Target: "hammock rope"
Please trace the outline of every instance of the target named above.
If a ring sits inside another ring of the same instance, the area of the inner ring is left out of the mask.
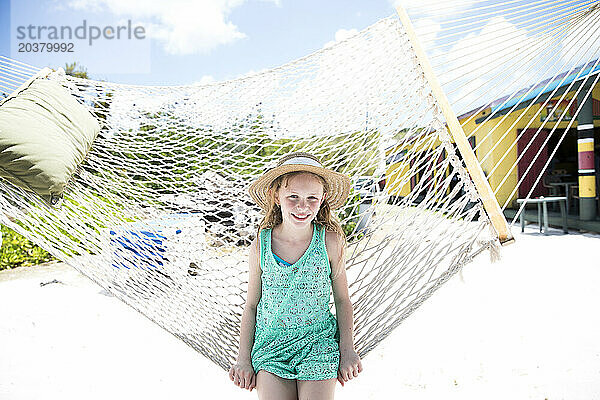
[[[226,370],[237,356],[240,322],[246,296],[248,247],[262,214],[247,194],[248,184],[289,151],[308,151],[320,157],[326,166],[352,176],[354,188],[349,200],[337,213],[350,240],[346,262],[350,296],[355,310],[355,347],[363,358],[463,266],[486,249],[496,258],[499,239],[461,154],[448,131],[446,119],[417,58],[409,34],[396,15],[376,23],[348,39],[287,64],[237,79],[204,85],[160,86],[127,85],[71,77],[59,69],[37,79],[53,80],[65,88],[100,122],[101,130],[84,162],[77,168],[60,204],[52,208],[36,195],[0,178],[0,222],[17,231],[65,262]],[[440,29],[426,51],[457,115],[475,104],[474,114],[462,122],[463,128],[502,94],[505,104],[532,92],[537,83],[550,76],[559,83],[552,93],[565,84],[576,91],[570,102],[584,89],[589,97],[592,91],[581,80],[597,83],[598,45],[585,40],[597,31],[597,2],[537,1],[530,8],[520,1],[507,1],[493,7],[482,1],[474,9],[484,11],[476,21],[462,9],[452,8],[454,15],[441,14]],[[498,37],[511,42],[520,35],[506,33],[496,19],[503,16],[518,29],[533,29],[520,51],[510,58],[514,45],[503,46],[503,55],[494,62],[471,62],[486,51],[475,46],[473,56],[463,60],[454,52],[468,35],[499,26]],[[0,91],[9,94],[41,69],[0,55]],[[497,174],[510,149],[499,157],[494,146],[481,145],[499,132],[502,141],[508,133],[503,118],[487,118],[493,125],[475,148],[481,163],[496,159],[487,177]],[[563,60],[557,54],[563,39],[587,42]],[[566,68],[579,74],[568,83],[560,73]],[[541,7],[547,7],[548,24],[541,24]],[[505,168],[499,188],[511,182]],[[527,109],[542,98],[539,93]]]
[[[473,8],[456,10],[453,16],[441,20],[439,30],[431,30],[426,23],[418,32],[425,43],[432,42],[437,45],[426,47],[435,70],[455,110],[459,113],[468,111],[468,116],[460,121],[463,127],[471,125],[490,105],[494,99],[502,99],[501,103],[493,105],[496,110],[508,109],[500,117],[491,112],[468,131],[478,138],[474,149],[490,180],[496,180],[494,191],[496,195],[506,192],[500,202],[502,211],[511,206],[519,187],[535,173],[535,183],[524,197],[530,198],[533,190],[546,173],[549,164],[580,112],[579,108],[569,118],[563,112],[556,121],[549,120],[549,115],[554,115],[561,101],[567,100],[570,108],[579,94],[589,97],[597,81],[598,66],[597,61],[600,56],[600,3],[596,1],[562,1],[542,3],[548,10],[541,15],[538,9],[539,2],[507,2],[484,6],[495,10],[487,14],[475,13]],[[518,163],[544,129],[551,131],[542,145],[538,144],[530,164],[516,179]],[[553,155],[545,161],[542,171],[534,171],[530,168],[540,157],[551,138],[559,144],[549,152]],[[524,131],[533,126],[537,129],[535,134],[517,158],[512,155],[517,142],[522,140]],[[548,107],[556,97],[559,97],[548,116],[539,123],[540,112]],[[558,138],[554,135],[561,121],[569,122]],[[478,30],[483,34],[468,42],[464,39]],[[509,138],[517,127],[523,131],[514,140]],[[516,223],[526,204],[522,204],[512,222]],[[510,146],[499,153],[499,148],[510,139]],[[509,119],[516,110],[524,110],[513,120]],[[494,49],[494,54],[485,51],[484,45]],[[527,99],[528,106],[523,107],[524,101],[518,99]],[[480,57],[469,57],[469,52]]]

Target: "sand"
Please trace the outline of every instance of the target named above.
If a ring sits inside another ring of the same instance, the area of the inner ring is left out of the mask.
[[[486,254],[479,256],[439,290],[362,361],[364,370],[359,377],[336,389],[336,399],[511,399],[600,399],[600,276],[600,235],[571,233],[567,236],[552,228],[549,236],[539,235],[535,226],[528,226],[524,235],[514,228],[516,243],[503,248],[501,261],[491,264]],[[248,392],[233,385],[226,372],[65,264],[53,263],[47,265],[0,272],[0,399],[148,399],[258,398],[256,391]]]

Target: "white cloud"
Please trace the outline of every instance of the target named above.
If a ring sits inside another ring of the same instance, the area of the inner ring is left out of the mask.
[[[526,30],[520,28],[509,22],[503,17],[493,17],[487,23],[478,33],[471,33],[457,42],[448,53],[455,57],[460,54],[459,63],[463,65],[465,70],[459,70],[455,73],[459,75],[469,70],[477,68],[483,68],[487,64],[494,64],[501,58],[506,58],[507,54],[512,54],[514,58],[518,55],[520,48],[528,42]]]
[[[540,50],[544,46],[536,46],[534,51],[530,47],[534,38],[528,36],[527,31],[508,21],[503,17],[492,17],[481,30],[475,33],[471,33],[456,42],[452,48],[446,53],[446,59],[438,64],[444,65],[444,70],[449,71],[443,76],[443,80],[449,84],[446,89],[457,88],[450,97],[456,111],[460,113],[477,105],[526,86],[540,79],[539,71],[531,70],[523,74],[517,71],[509,76],[496,76],[499,71],[506,71],[507,63],[516,60],[522,60],[524,66],[520,70],[527,71],[525,59],[531,58],[532,52]],[[489,92],[490,88],[499,83],[494,93]]]
[[[417,33],[420,40],[425,50],[428,50],[434,47],[437,35],[441,30],[441,25],[437,22],[432,19],[426,18],[420,18],[414,22],[414,28]]]
[[[273,3],[275,5],[278,7],[279,7],[283,6],[281,4],[281,0],[260,0],[260,1]]]
[[[154,0],[145,0],[142,5],[138,0],[70,0],[67,5],[72,9],[96,12],[108,11],[118,17],[127,17],[146,27],[148,37],[158,40],[163,45],[166,52],[170,54],[182,55],[207,52],[221,45],[228,44],[246,37],[244,33],[239,31],[238,27],[227,19],[233,9],[242,5],[246,0],[205,0],[201,1],[185,0],[172,0],[168,1]],[[262,0],[281,6],[280,0]]]
[[[445,16],[451,16],[454,12],[469,9],[472,5],[476,3],[476,0],[446,0],[442,2],[439,0],[388,0],[393,7],[401,6],[406,10],[409,15],[423,15],[425,16],[434,14],[434,13],[439,15],[443,18]],[[443,13],[438,12],[439,9],[443,9]]]
[[[521,27],[501,16],[491,17],[485,21],[485,25],[475,32],[470,33],[453,43],[451,48],[439,47],[456,39],[438,39],[441,27],[446,21],[462,16],[462,11],[475,7],[475,2],[466,0],[450,0],[442,2],[435,0],[416,1],[412,0],[388,0],[393,6],[402,5],[409,13],[418,36],[430,57],[436,56],[435,62],[436,72],[444,86],[456,111],[462,112],[487,101],[492,100],[529,86],[566,70],[570,67],[582,64],[600,56],[600,9],[596,9],[578,20],[573,20],[567,23],[568,32],[562,31],[562,36],[545,37],[531,34],[527,29]]]
[[[327,42],[323,47],[329,47],[333,45],[337,42],[344,40],[358,33],[358,29],[339,29],[335,34],[335,39],[336,40]]]
[[[578,20],[574,20],[567,28],[566,32],[561,39],[561,55],[563,60],[570,66],[577,66],[588,62],[600,57],[600,7],[593,10],[582,18]]]
[[[200,80],[192,83],[192,85],[199,86],[205,85],[208,84],[213,83],[216,81],[214,77],[211,75],[203,75]]]

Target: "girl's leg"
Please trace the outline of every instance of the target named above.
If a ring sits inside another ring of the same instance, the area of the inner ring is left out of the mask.
[[[334,400],[334,394],[337,378],[331,378],[333,379],[315,380],[297,380],[298,400]]]
[[[296,381],[292,379],[285,379],[278,376],[265,370],[260,370],[256,376],[256,387],[259,399],[260,400],[297,400],[297,396]]]

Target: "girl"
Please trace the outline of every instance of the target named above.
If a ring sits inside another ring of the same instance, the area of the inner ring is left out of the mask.
[[[343,385],[362,371],[361,361],[354,348],[353,335],[353,309],[349,298],[344,257],[346,241],[341,225],[332,211],[344,204],[349,194],[350,180],[347,176],[322,167],[318,159],[309,153],[297,152],[284,156],[276,167],[266,172],[251,185],[249,192],[253,199],[266,213],[258,229],[257,237],[250,246],[248,296],[241,323],[240,346],[237,361],[229,370],[230,379],[239,387],[251,390],[256,387],[260,399],[333,399],[336,379]],[[330,290],[333,289],[337,320],[329,309]]]

